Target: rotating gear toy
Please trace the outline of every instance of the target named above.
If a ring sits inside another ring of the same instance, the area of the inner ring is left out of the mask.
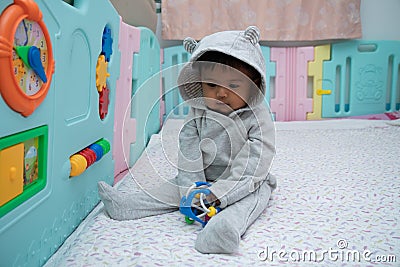
[[[104,55],[100,55],[98,58],[97,64],[96,67],[96,85],[98,92],[101,92],[106,85],[107,76],[108,78],[110,75],[107,71],[108,63],[106,60]]]
[[[199,181],[194,183],[188,190],[185,196],[182,197],[179,208],[180,212],[185,216],[185,220],[187,224],[192,224],[196,221],[202,224],[203,228],[211,218],[219,212],[221,211],[221,208],[215,206],[215,202],[207,203],[206,197],[212,192],[206,188],[211,186],[211,184],[207,182],[203,182]]]
[[[102,39],[102,50],[101,55],[102,53],[105,57],[106,62],[109,62],[112,52],[112,45],[113,41],[110,28],[106,26],[104,29]]]

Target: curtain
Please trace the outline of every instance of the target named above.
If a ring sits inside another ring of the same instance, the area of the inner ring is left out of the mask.
[[[199,39],[211,33],[226,30],[243,30],[250,25],[255,25],[260,28],[261,40],[270,41],[304,41],[338,39],[346,39],[361,38],[360,0],[162,0],[162,39],[167,40],[181,40],[188,36]]]

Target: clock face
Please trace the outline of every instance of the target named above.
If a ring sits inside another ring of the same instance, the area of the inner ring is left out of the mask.
[[[55,63],[53,57],[51,39],[46,25],[43,20],[43,14],[37,5],[34,0],[14,0],[14,4],[9,5],[0,15],[0,94],[10,108],[26,117],[31,115],[41,104],[46,97],[50,87]]]
[[[29,96],[35,95],[42,87],[43,83],[47,81],[45,73],[49,64],[47,43],[46,42],[45,36],[40,26],[37,22],[26,19],[23,19],[19,24],[14,35],[13,64],[15,78],[22,92]]]

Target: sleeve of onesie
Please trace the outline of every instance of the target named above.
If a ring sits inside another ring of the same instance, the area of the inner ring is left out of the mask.
[[[218,180],[210,187],[211,192],[220,200],[222,208],[234,203],[245,197],[256,190],[264,180],[268,179],[268,175],[275,153],[275,143],[273,122],[265,119],[260,121],[248,129],[248,138],[241,149],[232,162],[230,176],[228,179]],[[270,183],[273,188],[275,185],[275,179],[271,179]]]
[[[205,181],[205,179],[202,154],[199,145],[200,139],[196,120],[189,113],[187,119],[186,119],[179,134],[179,141],[178,164],[178,172],[177,181],[179,186],[180,196],[186,195],[187,190],[194,182],[199,181]]]

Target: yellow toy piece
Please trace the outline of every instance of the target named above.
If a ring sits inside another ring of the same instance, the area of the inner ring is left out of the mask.
[[[215,207],[212,206],[208,208],[209,210],[210,211],[206,214],[210,217],[211,217],[215,215],[216,215],[217,211]]]
[[[109,78],[110,74],[107,72],[108,62],[106,62],[105,57],[104,55],[100,55],[97,62],[96,69],[96,85],[98,92],[102,92],[104,86],[105,88],[106,86],[106,82],[108,76]]]
[[[331,90],[329,90],[317,89],[317,95],[327,95],[331,94]]]
[[[0,151],[0,206],[1,206],[22,193],[23,192],[24,180],[23,176],[24,172],[24,143],[20,143],[1,150]]]
[[[71,168],[70,175],[71,177],[80,175],[81,174],[86,170],[87,166],[87,162],[84,156],[83,156],[79,154],[75,154],[70,157],[70,160]]]
[[[308,76],[313,76],[313,112],[307,114],[307,120],[320,120],[322,117],[322,94],[331,94],[330,90],[325,90],[322,88],[323,78],[323,61],[330,60],[330,53],[331,45],[323,45],[321,46],[316,46],[314,49],[314,56],[315,60],[308,63]]]

